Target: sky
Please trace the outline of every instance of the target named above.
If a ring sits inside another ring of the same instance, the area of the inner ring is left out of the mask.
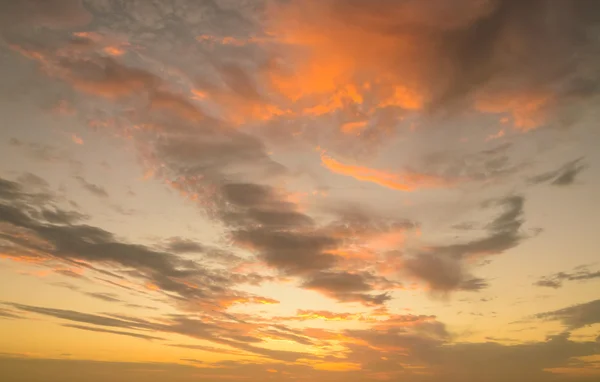
[[[243,381],[580,382],[600,380],[600,150],[600,73],[600,2],[591,0],[0,0],[0,380],[8,382]]]

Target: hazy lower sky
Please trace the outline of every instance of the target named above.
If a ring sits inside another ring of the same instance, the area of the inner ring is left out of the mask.
[[[313,381],[499,382],[594,381],[600,380],[600,136],[600,1],[587,0],[0,0],[0,380],[10,382]]]

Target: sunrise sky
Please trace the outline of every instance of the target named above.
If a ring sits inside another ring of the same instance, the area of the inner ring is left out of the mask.
[[[9,382],[311,381],[501,382],[594,381],[600,380],[600,131],[600,0],[0,0],[0,381]]]

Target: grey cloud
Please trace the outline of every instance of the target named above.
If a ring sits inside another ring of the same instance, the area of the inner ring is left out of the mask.
[[[333,266],[336,261],[335,256],[326,253],[325,250],[334,248],[336,244],[336,240],[330,237],[317,234],[309,234],[270,230],[266,229],[253,229],[255,230],[237,231],[234,234],[234,240],[240,244],[248,245],[260,251],[260,255],[268,264],[289,274],[296,275],[318,270],[327,269]]]
[[[575,305],[554,311],[540,313],[535,316],[537,318],[549,320],[557,320],[562,322],[567,327],[571,329],[575,329],[594,324],[600,323],[600,300],[595,300],[589,302]]]
[[[41,215],[43,219],[50,223],[54,224],[58,224],[65,225],[75,223],[82,220],[87,218],[87,215],[81,213],[76,211],[66,211],[58,209],[52,209],[54,210],[46,209],[41,210]]]
[[[303,288],[319,291],[324,294],[335,298],[342,302],[360,302],[365,305],[369,306],[374,305],[381,305],[392,298],[387,293],[377,294],[376,295],[367,293],[373,291],[373,287],[369,283],[374,277],[368,274],[356,274],[345,272],[325,272],[324,271],[313,274],[302,283]]]
[[[27,187],[37,188],[43,190],[48,190],[49,186],[48,182],[42,178],[34,174],[30,173],[25,173],[18,177],[17,181],[21,184]]]
[[[21,0],[17,1],[7,0],[0,0],[0,29],[22,27],[23,24],[29,27],[45,27],[53,29],[66,29],[80,27],[87,25],[92,19],[92,15],[87,11],[80,0],[47,0],[43,1],[29,0]]]
[[[121,267],[123,272],[129,272],[133,277],[140,278],[157,286],[164,292],[173,292],[169,295],[179,304],[190,304],[201,301],[220,308],[219,298],[238,297],[245,295],[232,289],[235,282],[244,282],[250,280],[230,278],[227,271],[209,270],[190,260],[185,260],[170,252],[154,250],[145,246],[120,242],[110,233],[99,228],[71,222],[59,225],[36,219],[40,209],[45,209],[47,204],[52,202],[52,195],[45,195],[42,199],[26,193],[19,184],[5,180],[0,183],[0,195],[6,202],[0,203],[0,221],[30,232],[35,240],[25,240],[19,235],[14,235],[9,232],[3,233],[3,237],[6,241],[3,249],[17,257],[22,256],[29,251],[34,251],[39,255],[99,271],[94,265],[105,265]],[[221,253],[212,251],[210,255],[217,259]]]
[[[576,178],[581,172],[587,168],[587,164],[583,163],[584,158],[578,158],[563,165],[558,169],[541,174],[531,178],[530,182],[535,184],[548,183],[554,186],[566,186],[571,185],[575,182]]]
[[[369,286],[361,275],[344,272],[337,273],[327,272],[321,272],[312,276],[311,279],[307,280],[304,285],[306,288],[313,289],[328,290],[336,292],[346,293],[370,291],[371,287]]]
[[[127,336],[141,339],[150,340],[163,340],[161,337],[150,336],[142,334],[129,332],[117,331],[113,330],[96,328],[82,325],[70,324],[63,324],[62,326],[88,331],[106,333]]]
[[[195,363],[199,364],[203,364],[204,362],[205,361],[195,359],[185,358],[180,359],[183,361]]]
[[[23,318],[12,311],[7,309],[0,308],[0,319],[4,318],[5,319],[16,319]]]
[[[477,291],[487,287],[485,280],[474,278],[466,272],[462,263],[451,257],[432,254],[423,254],[406,260],[405,267],[408,273],[422,280],[426,280],[433,291],[439,291],[443,292],[455,290]]]
[[[107,191],[102,187],[92,183],[88,182],[87,180],[80,176],[76,176],[75,179],[79,182],[82,187],[91,193],[98,197],[103,198],[108,198],[109,196]]]
[[[600,279],[600,271],[593,272],[585,267],[577,267],[574,271],[570,272],[561,272],[555,273],[551,275],[540,278],[534,285],[542,287],[548,287],[556,289],[562,287],[565,281],[587,281],[595,279]]]
[[[41,143],[33,142],[24,142],[12,137],[9,142],[11,146],[20,148],[28,155],[34,159],[41,162],[58,163],[66,163],[75,168],[78,169],[82,166],[81,162],[74,159],[72,157],[67,151],[59,149],[53,146]],[[27,182],[35,181],[31,176],[27,176],[21,180]],[[38,184],[39,180],[37,180]]]
[[[427,282],[433,291],[440,292],[448,292],[454,290],[469,290],[476,291],[484,288],[488,285],[485,280],[473,277],[465,269],[464,260],[480,256],[488,256],[501,253],[518,245],[524,237],[520,232],[523,221],[524,200],[523,196],[511,196],[485,203],[485,207],[492,205],[504,207],[504,211],[487,225],[488,235],[482,238],[473,240],[462,244],[451,244],[443,246],[435,246],[406,260],[405,265],[408,273]]]
[[[223,221],[232,226],[250,227],[254,226],[263,227],[268,227],[271,229],[301,228],[310,226],[314,224],[313,220],[308,216],[300,212],[296,211],[297,207],[295,204],[285,200],[283,194],[268,186],[251,183],[228,183],[221,186],[222,196],[222,210],[221,217]]]
[[[437,375],[443,375],[446,380],[453,382],[473,380],[491,382],[501,382],[509,380],[523,382],[543,382],[563,379],[550,373],[545,369],[567,367],[573,358],[598,354],[600,350],[595,342],[576,342],[569,339],[569,332],[558,335],[548,337],[546,341],[517,344],[509,346],[491,342],[483,343],[461,343],[439,348],[429,354],[423,354],[424,358],[432,363],[432,368]],[[586,381],[583,377],[580,381]]]
[[[92,314],[84,313],[78,311],[58,309],[39,307],[15,303],[5,303],[4,304],[20,310],[54,317],[66,320],[108,327],[115,327],[127,329],[152,329],[152,325],[148,324],[143,325],[138,322],[130,321]]]
[[[118,298],[114,296],[117,296],[111,293],[102,293],[86,292],[85,294],[88,296],[101,300],[109,302],[120,302],[122,301]]]
[[[206,249],[202,244],[191,240],[178,237],[175,237],[170,239],[166,247],[167,250],[174,253],[189,253],[202,252]]]
[[[529,165],[531,161],[529,157],[518,160],[516,153],[520,152],[515,148],[515,144],[507,142],[488,149],[464,152],[456,150],[445,150],[432,153],[425,156],[417,166],[418,170],[426,173],[439,174],[450,179],[463,178],[473,181],[481,181],[498,180],[513,175]]]

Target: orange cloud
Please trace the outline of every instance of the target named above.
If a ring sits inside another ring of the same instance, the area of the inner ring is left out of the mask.
[[[362,121],[348,122],[342,125],[341,127],[341,131],[346,134],[353,135],[358,135],[366,128],[368,124],[368,120],[364,120]]]
[[[79,145],[83,145],[84,143],[83,139],[75,134],[74,133],[71,137],[73,142]]]
[[[125,50],[117,46],[107,46],[103,48],[103,50],[104,52],[111,56],[120,56],[124,54],[125,52]]]
[[[197,107],[181,96],[167,92],[155,92],[150,99],[150,108],[154,110],[167,110],[185,119],[192,121],[197,121],[203,119],[204,115]]]
[[[548,108],[553,101],[553,95],[549,93],[538,92],[536,93],[510,94],[498,94],[481,97],[476,100],[476,109],[481,112],[499,114],[509,114],[512,118],[513,124],[516,129],[523,131],[529,131],[544,125],[548,120],[547,112]]]
[[[324,167],[333,172],[341,175],[348,176],[360,181],[374,183],[384,187],[396,190],[409,192],[421,188],[437,188],[450,186],[452,182],[440,177],[410,172],[406,172],[402,174],[395,174],[384,171],[361,166],[344,164],[322,153],[321,158],[321,162]]]
[[[323,362],[321,363],[317,363],[313,365],[313,368],[318,370],[335,371],[356,371],[361,370],[361,365],[357,363],[345,362]]]
[[[219,300],[219,305],[223,307],[228,307],[237,304],[248,304],[269,305],[273,305],[281,303],[277,300],[265,297],[257,296],[229,296]]]
[[[488,141],[498,139],[504,136],[505,135],[505,131],[503,130],[501,130],[496,133],[488,136],[486,139],[486,141]]]
[[[361,314],[341,313],[336,313],[328,311],[302,310],[298,310],[295,319],[302,321],[307,320],[314,320],[337,321],[348,321],[355,320],[361,317]]]
[[[312,103],[312,107],[305,108],[307,114],[320,115],[339,109],[346,103],[362,104],[375,97],[375,107],[397,106],[411,110],[420,109],[426,101],[426,95],[423,91],[422,71],[419,62],[426,57],[418,54],[419,45],[414,37],[408,34],[383,33],[380,21],[366,14],[352,11],[350,7],[336,8],[331,1],[311,2],[292,1],[283,6],[272,6],[269,11],[269,31],[283,47],[276,57],[284,57],[274,62],[269,69],[267,78],[274,90],[295,102]],[[349,14],[340,14],[341,10]]]

